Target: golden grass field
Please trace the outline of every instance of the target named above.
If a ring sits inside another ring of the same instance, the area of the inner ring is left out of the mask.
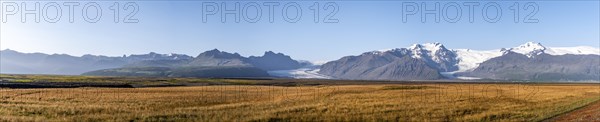
[[[0,89],[0,121],[138,121],[296,121],[541,121],[576,109],[598,100],[600,96],[600,87],[596,84],[495,84],[441,83],[425,83],[421,84],[389,84],[294,86],[226,85],[175,87],[134,88],[64,88],[42,89]]]

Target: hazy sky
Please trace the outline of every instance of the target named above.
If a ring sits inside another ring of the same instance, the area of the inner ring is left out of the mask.
[[[285,53],[296,59],[315,61],[323,61],[334,60],[346,55],[355,55],[368,51],[409,46],[415,43],[440,42],[452,49],[465,48],[485,50],[517,46],[528,41],[540,42],[548,47],[575,46],[586,46],[599,47],[600,43],[600,4],[597,0],[587,1],[551,1],[519,2],[519,12],[518,23],[514,22],[514,10],[510,9],[514,2],[497,2],[502,11],[500,18],[494,23],[487,21],[494,21],[497,12],[492,2],[476,2],[480,5],[474,7],[473,23],[469,22],[469,8],[464,4],[473,4],[465,2],[440,2],[441,13],[445,13],[436,24],[434,14],[426,14],[426,23],[421,23],[421,14],[407,15],[407,22],[403,22],[403,14],[410,14],[414,4],[422,10],[421,2],[393,1],[382,0],[378,1],[335,1],[335,3],[319,2],[319,23],[314,22],[314,10],[310,9],[314,2],[297,2],[299,6],[294,6],[293,1],[277,2],[278,6],[274,6],[273,23],[269,22],[269,5],[274,4],[263,1],[239,1],[244,14],[240,19],[240,23],[236,23],[232,14],[226,14],[227,21],[223,24],[219,11],[210,16],[214,4],[221,9],[220,2],[179,0],[179,1],[158,1],[146,0],[129,4],[119,1],[119,23],[114,22],[114,12],[111,8],[115,2],[107,1],[97,2],[98,6],[88,2],[80,2],[74,9],[73,23],[69,23],[69,3],[44,1],[40,2],[42,16],[39,23],[34,22],[34,15],[26,13],[26,23],[21,22],[22,9],[12,16],[15,3],[21,9],[21,2],[10,2],[2,1],[1,7],[0,42],[0,49],[11,49],[23,52],[65,53],[79,56],[85,54],[120,56],[124,54],[144,54],[149,52],[168,53],[180,53],[195,56],[201,52],[215,48],[230,52],[237,52],[245,56],[259,55],[268,50]],[[87,22],[82,11],[87,10],[89,21],[94,21],[96,7],[102,8],[102,14],[96,23]],[[131,19],[138,19],[138,23],[124,23],[123,19],[135,8],[140,9]],[[325,23],[324,18],[332,12],[335,7],[338,11],[327,22],[334,22],[337,18],[338,23]],[[296,15],[295,7],[302,8],[302,14],[296,23],[291,23]],[[538,23],[526,23],[522,20],[533,14],[530,21],[537,19]],[[427,1],[424,6],[431,10],[435,6],[435,2]],[[52,19],[57,16],[56,5],[60,6],[62,13],[59,19]],[[256,4],[261,10],[260,19],[254,19],[257,10]],[[236,2],[226,2],[225,6],[232,10]],[[288,21],[286,21],[282,9],[287,5]],[[482,15],[487,4],[487,16],[490,20],[486,21]],[[31,9],[36,3],[26,2],[27,9]],[[461,10],[460,19],[455,19],[457,10]],[[204,24],[202,16],[206,14],[207,18]],[[457,4],[461,9],[455,9]],[[537,13],[531,13],[537,8]],[[58,21],[50,24],[49,21]]]

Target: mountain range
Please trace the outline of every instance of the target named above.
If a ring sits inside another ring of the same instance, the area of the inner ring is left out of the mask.
[[[428,80],[455,79],[470,80],[474,79],[543,81],[600,80],[600,49],[582,46],[576,47],[546,47],[539,43],[528,42],[516,47],[482,51],[467,49],[449,49],[440,43],[415,44],[405,48],[399,48],[366,52],[355,56],[348,56],[320,65],[315,65],[309,62],[295,60],[284,54],[267,51],[261,56],[253,56],[245,57],[235,53],[229,53],[215,49],[203,52],[195,57],[181,54],[163,54],[153,53],[116,57],[85,55],[80,57],[61,54],[23,53],[7,49],[0,51],[0,73],[23,74],[99,75],[106,76],[144,76],[167,77],[278,77],[301,78],[369,80]]]
[[[335,78],[340,79],[375,80],[425,80],[448,79],[482,79],[507,80],[600,80],[600,49],[591,47],[546,47],[539,43],[532,42],[528,42],[517,47],[485,51],[479,51],[467,49],[447,49],[444,45],[437,43],[415,44],[409,47],[367,52],[357,56],[347,56],[337,60],[329,62],[321,66],[319,73],[325,75]]]
[[[266,71],[273,70],[288,70],[300,68],[307,64],[301,63],[284,54],[268,51],[262,56],[258,56],[244,57],[236,53],[229,53],[215,49],[204,52],[195,57],[181,54],[160,54],[152,52],[148,54],[123,56],[121,57],[110,57],[104,56],[86,55],[79,57],[62,54],[22,53],[9,49],[0,51],[1,60],[0,61],[0,72],[14,74],[43,74],[76,75],[82,74],[91,75],[105,75],[128,76],[132,75],[137,76],[153,76],[152,74],[159,76],[189,76],[186,74],[181,74],[184,71],[193,71],[196,69],[202,69],[201,71],[228,71],[234,71],[232,69],[236,69],[241,72],[245,71],[258,72],[256,77],[269,77]],[[226,75],[216,74],[212,76],[230,76],[234,77],[236,75]],[[250,77],[253,75],[239,75],[239,77]],[[167,74],[178,70],[179,74]],[[242,74],[231,72],[227,74]],[[152,73],[141,73],[139,72],[154,72]],[[209,75],[200,75],[204,77]]]

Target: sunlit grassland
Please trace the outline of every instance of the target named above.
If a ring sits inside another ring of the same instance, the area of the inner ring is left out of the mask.
[[[119,121],[140,120],[169,120],[216,121],[271,121],[275,120],[320,121],[348,121],[352,120],[365,121],[472,121],[536,121],[543,120],[585,105],[594,101],[598,100],[600,90],[597,84],[409,84],[401,84],[389,85],[343,85],[299,86],[287,87],[277,86],[221,85],[184,87],[136,88],[69,88],[47,89],[0,89],[0,120],[21,121],[115,120]]]

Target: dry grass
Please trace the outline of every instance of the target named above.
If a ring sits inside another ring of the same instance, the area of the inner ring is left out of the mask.
[[[300,86],[292,87],[270,86],[205,86],[183,87],[143,88],[80,88],[48,89],[0,89],[0,121],[128,121],[132,120],[153,121],[289,121],[426,121],[537,121],[552,117],[598,100],[600,94],[598,85],[582,84],[569,85],[553,84],[531,84],[527,85],[509,84],[414,84],[412,85],[352,85],[330,86]]]

